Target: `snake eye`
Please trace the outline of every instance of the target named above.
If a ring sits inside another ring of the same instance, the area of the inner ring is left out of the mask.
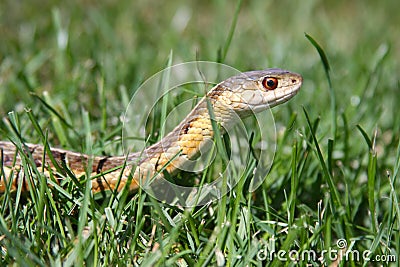
[[[267,77],[263,79],[262,84],[265,89],[269,90],[273,90],[277,88],[278,84],[278,80],[275,78]]]

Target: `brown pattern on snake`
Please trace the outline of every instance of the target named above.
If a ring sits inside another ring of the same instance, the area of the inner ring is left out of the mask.
[[[34,173],[22,169],[22,157],[30,154],[34,164],[44,170],[43,174],[48,178],[56,176],[59,180],[69,175],[68,171],[78,178],[86,174],[90,161],[93,167],[89,170],[93,193],[105,190],[120,190],[126,186],[132,191],[136,190],[141,183],[145,183],[152,177],[162,177],[160,171],[164,170],[173,175],[183,167],[189,161],[196,158],[202,148],[212,139],[214,134],[207,106],[207,100],[211,105],[216,121],[221,127],[221,133],[235,123],[234,119],[237,115],[242,118],[254,112],[259,112],[285,102],[294,96],[300,88],[302,83],[302,77],[298,74],[279,69],[267,69],[260,71],[251,71],[229,78],[215,86],[207,94],[175,129],[157,143],[148,147],[142,152],[133,153],[126,156],[91,156],[66,150],[51,148],[51,154],[58,166],[54,166],[49,154],[41,145],[26,144],[23,151],[17,150],[14,144],[10,142],[0,141],[0,154],[2,162],[0,173],[0,193],[5,191],[7,187],[12,191],[16,190],[22,178],[22,191],[29,190],[27,178],[32,182],[36,179]],[[273,90],[264,87],[263,80],[271,77],[278,81],[277,87]],[[126,183],[132,178],[130,185]]]

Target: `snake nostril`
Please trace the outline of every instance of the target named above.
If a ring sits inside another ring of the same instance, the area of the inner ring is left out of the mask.
[[[298,81],[296,79],[292,79],[292,83],[296,83]]]

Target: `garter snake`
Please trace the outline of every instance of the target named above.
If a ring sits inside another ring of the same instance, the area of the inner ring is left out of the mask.
[[[236,116],[242,117],[274,107],[291,99],[298,91],[302,84],[302,77],[298,74],[280,69],[267,69],[263,70],[244,72],[239,75],[231,77],[217,84],[198,103],[178,126],[158,142],[148,147],[141,152],[132,153],[127,156],[91,156],[84,154],[56,148],[46,149],[42,145],[28,144],[23,145],[24,149],[18,150],[13,142],[5,141],[0,141],[0,157],[2,161],[0,173],[0,193],[5,191],[7,187],[14,192],[21,182],[23,191],[30,190],[26,179],[33,179],[34,176],[22,168],[22,152],[29,156],[40,171],[44,170],[43,174],[49,179],[50,176],[62,179],[65,175],[56,175],[62,165],[67,168],[77,178],[87,173],[86,169],[90,160],[92,164],[91,174],[91,184],[93,193],[105,190],[121,190],[127,183],[130,176],[132,177],[129,187],[131,191],[136,190],[143,181],[156,175],[161,171],[166,171],[173,176],[187,161],[197,157],[201,148],[212,139],[214,133],[207,104],[211,104],[216,120],[222,129],[233,123]]]

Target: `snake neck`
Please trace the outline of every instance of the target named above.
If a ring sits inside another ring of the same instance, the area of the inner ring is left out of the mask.
[[[133,153],[128,156],[128,160],[132,162],[136,161],[139,168],[143,168],[149,171],[153,170],[158,171],[164,169],[173,174],[192,160],[198,157],[204,147],[209,145],[211,140],[214,136],[213,124],[219,128],[221,134],[225,133],[225,128],[229,127],[232,123],[232,119],[235,115],[233,111],[229,111],[220,99],[221,95],[216,93],[216,91],[211,91],[207,96],[200,100],[200,102],[196,105],[185,119],[163,138],[158,142],[144,149],[143,153]]]

